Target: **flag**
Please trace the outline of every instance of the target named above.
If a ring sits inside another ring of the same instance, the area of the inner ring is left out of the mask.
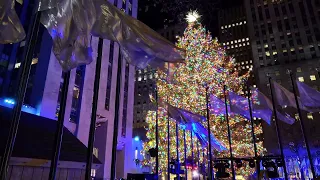
[[[109,39],[118,43],[122,52],[124,58],[130,63],[135,66],[139,68],[144,68],[148,65],[155,67],[163,66],[164,62],[181,62],[183,59],[182,55],[184,51],[180,49],[147,26],[138,20],[126,14],[122,11],[117,8],[107,1],[103,0],[92,0],[94,1],[97,13],[97,19],[91,31],[92,35],[105,39]]]
[[[272,81],[273,87],[275,92],[275,96],[277,103],[281,106],[285,108],[286,107],[292,107],[297,108],[296,105],[295,98],[294,94],[289,91],[279,84],[274,81]]]
[[[91,39],[90,32],[93,25],[95,21],[96,14],[94,5],[92,0],[57,0],[53,1],[47,0],[40,0],[38,11],[42,11],[41,16],[41,22],[47,29],[53,40],[53,46],[52,50],[64,71],[67,71],[76,67],[80,65],[88,64],[92,62],[93,58],[92,56],[93,52],[91,45]]]
[[[279,84],[273,81],[273,85],[275,92],[275,96],[278,103],[281,107],[285,108],[289,106],[290,107],[297,108],[294,94],[289,91]],[[300,107],[300,109],[310,112],[312,112],[311,110],[304,106],[299,97],[296,98],[298,98],[298,102]]]
[[[15,8],[15,0],[1,0],[0,3],[0,44],[3,44],[16,43],[23,40],[24,39],[26,35],[23,27],[17,14],[16,13],[14,6]]]
[[[258,113],[263,114],[263,116],[259,116],[263,119],[269,124],[270,124],[273,111],[273,107],[272,103],[269,98],[268,98],[261,92],[256,88],[251,88],[252,93],[251,97],[252,101],[252,107],[253,111],[257,114]],[[281,113],[278,111],[277,110],[277,115],[278,119],[288,124],[293,124],[295,121],[296,120],[286,113]]]
[[[214,114],[219,115],[223,114],[224,115],[226,114],[225,103],[220,99],[214,95],[210,95],[210,99],[209,108],[211,113]],[[228,106],[228,109],[230,113],[230,106]]]
[[[309,111],[318,112],[320,109],[320,92],[314,89],[303,83],[302,82],[296,81],[299,92],[300,97],[301,101],[301,104],[305,107],[309,109]]]
[[[249,105],[248,102],[247,98],[245,98],[234,93],[230,91],[229,93],[230,107],[231,112],[241,115],[248,119],[250,119]]]
[[[204,147],[208,146],[209,139],[208,130],[199,122],[195,122],[197,123],[192,123],[192,130],[195,134],[199,140],[202,146]],[[220,141],[211,133],[210,135],[211,145],[213,148],[220,152],[222,151],[227,150],[227,149],[224,144]]]
[[[206,120],[206,118],[200,115],[192,113],[192,112],[172,106],[173,105],[168,104],[168,111],[169,117],[176,120],[180,125],[183,128],[194,132],[202,145],[207,147],[208,143],[208,132],[206,128],[201,124],[201,122]],[[221,151],[226,150],[226,149],[223,144],[219,140],[218,141],[212,133],[211,135],[211,144],[216,150]]]

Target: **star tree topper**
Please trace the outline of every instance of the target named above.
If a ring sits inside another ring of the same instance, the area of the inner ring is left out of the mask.
[[[187,18],[185,18],[188,23],[192,23],[198,21],[198,19],[202,16],[196,11],[198,10],[192,11],[193,10],[189,11],[186,17]]]

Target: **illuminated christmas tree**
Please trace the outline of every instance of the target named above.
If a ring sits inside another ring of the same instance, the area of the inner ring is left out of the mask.
[[[159,165],[160,173],[164,174],[167,173],[167,145],[168,141],[167,136],[168,130],[167,126],[168,118],[165,102],[167,102],[174,106],[185,109],[194,113],[206,116],[206,110],[205,83],[209,88],[209,93],[214,95],[219,98],[223,99],[223,86],[226,85],[229,90],[243,95],[243,82],[248,78],[248,74],[239,76],[234,59],[226,55],[225,50],[210,34],[201,24],[198,20],[200,16],[195,12],[191,12],[187,17],[188,25],[184,32],[183,36],[178,38],[177,46],[186,50],[185,59],[185,63],[167,65],[165,70],[158,70],[158,75],[157,86],[158,94],[159,148]],[[252,141],[250,121],[238,115],[232,115],[229,117],[232,136],[232,145],[234,157],[254,157],[254,150]],[[146,158],[141,164],[146,165],[155,166],[155,158],[147,158],[148,150],[156,147],[155,132],[156,112],[150,111],[145,119],[148,124],[147,135],[148,141],[144,143],[144,149],[142,152]],[[223,142],[229,150],[228,141],[227,125],[224,114],[217,115],[210,113],[211,131],[217,139]],[[198,150],[200,155],[200,163],[207,163],[206,148],[203,148],[195,137],[193,139],[193,149],[191,149],[191,133],[187,130],[186,137],[187,157],[190,157],[193,151],[196,162],[198,155]],[[170,136],[170,158],[176,158],[176,137],[175,120],[169,119],[170,126],[169,130]],[[180,127],[179,132],[179,161],[184,163],[184,144],[183,131]],[[259,139],[262,129],[260,125],[254,126],[257,137],[257,147],[259,154],[263,153],[262,141]],[[237,169],[237,174],[247,176],[255,170],[246,166]],[[229,157],[229,151],[219,152],[215,151],[213,157]],[[207,127],[205,121],[203,126]]]

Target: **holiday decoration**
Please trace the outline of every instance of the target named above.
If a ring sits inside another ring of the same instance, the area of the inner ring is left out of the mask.
[[[236,64],[234,59],[226,55],[225,49],[221,46],[199,22],[199,15],[195,12],[188,14],[188,25],[182,37],[178,37],[178,47],[186,50],[185,55],[185,62],[177,64],[167,64],[165,68],[157,71],[158,75],[157,85],[158,97],[157,101],[159,106],[158,111],[159,148],[158,150],[160,174],[165,175],[168,171],[167,167],[168,155],[167,148],[168,141],[167,137],[168,132],[170,136],[169,156],[175,160],[177,154],[176,145],[176,122],[170,118],[167,109],[167,103],[177,107],[199,115],[206,116],[206,87],[208,87],[208,93],[215,96],[216,98],[223,99],[223,88],[225,84],[229,90],[239,94],[243,93],[242,89],[242,85],[249,75],[247,74],[240,76],[236,70]],[[252,141],[250,121],[239,115],[232,114],[229,118],[230,121],[233,156],[238,157],[254,157],[254,150]],[[211,132],[218,140],[227,145],[228,141],[227,125],[224,113],[210,113]],[[199,141],[194,135],[192,139],[190,131],[186,131],[186,141],[187,157],[193,156],[195,162],[200,161],[200,164],[208,164],[207,155],[207,148],[196,148]],[[146,157],[148,149],[156,147],[155,133],[156,115],[156,111],[149,111],[146,117],[146,122],[148,123],[147,132],[148,141],[144,143],[144,147],[142,154]],[[184,162],[184,137],[183,128],[178,126],[179,154],[179,162]],[[260,137],[262,130],[261,125],[256,125],[254,128],[256,136],[258,154],[261,155],[263,151],[262,143]],[[236,169],[237,174],[247,176],[254,172],[254,169],[250,168],[248,164],[244,164],[241,168]],[[218,158],[223,157],[229,157],[229,150],[225,150],[221,152],[214,150],[214,157]],[[148,159],[146,158],[141,162],[144,165],[155,166],[155,158]],[[210,105],[210,111],[214,112],[215,105]],[[199,122],[206,128],[206,120]],[[167,127],[168,120],[170,126],[169,131]],[[198,151],[200,155],[198,158]]]

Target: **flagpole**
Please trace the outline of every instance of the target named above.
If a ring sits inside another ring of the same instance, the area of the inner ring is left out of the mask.
[[[193,148],[194,150],[193,145],[193,131],[191,131],[191,146],[192,160],[192,171],[193,169],[194,161],[194,157]]]
[[[88,148],[87,152],[86,163],[85,180],[89,180],[92,179],[91,174],[93,156],[93,152],[95,136],[96,125],[97,111],[98,103],[99,89],[100,83],[101,65],[102,57],[103,43],[103,39],[99,38],[98,44],[97,55],[96,67],[95,72],[95,76],[93,94],[92,105],[91,116],[91,120],[89,133],[88,144]]]
[[[176,149],[177,163],[177,167],[175,168],[176,170],[177,180],[180,180],[180,173],[179,175],[180,171],[180,167],[179,156],[179,134],[178,123],[176,120]]]
[[[224,86],[224,90],[223,88],[224,92],[225,105],[226,113],[226,118],[228,130],[228,134],[229,144],[230,152],[231,166],[233,178],[235,180],[235,172],[233,162],[232,144],[231,141],[231,131],[229,123],[229,119],[228,110],[227,101],[226,88],[227,88],[225,84]]]
[[[209,180],[210,180],[214,179],[213,168],[212,160],[212,156],[211,151],[212,153],[211,144],[211,137],[210,120],[209,101],[209,96],[208,92],[209,88],[207,84],[205,88],[206,92],[205,94],[206,98],[206,111],[207,121],[208,137],[208,143],[209,149],[208,147],[209,155],[209,159],[208,170]]]
[[[199,173],[200,167],[200,157],[199,146],[199,142],[197,142],[197,146],[198,160],[198,170],[199,174],[198,179],[200,180],[200,171]]]
[[[167,110],[167,127],[168,131],[167,138],[168,139],[167,146],[168,157],[167,158],[168,162],[167,163],[168,173],[167,178],[168,176],[168,180],[170,180],[170,125],[169,120],[170,116],[169,118],[169,114],[168,108]],[[168,79],[170,72],[170,64],[168,61],[168,68],[167,81],[168,83]],[[168,107],[166,107],[169,108],[169,98],[167,95],[167,99]]]
[[[284,162],[284,168],[283,166],[284,170],[285,178],[287,180],[288,178],[287,170],[286,165],[282,143],[282,139],[280,133],[279,125],[278,120],[277,113],[276,109],[275,102],[273,94],[273,90],[271,89],[273,89],[271,81],[271,77],[269,77],[269,85],[271,96],[273,108],[273,112],[275,119],[275,121],[276,131],[278,139],[278,144],[280,148],[281,157],[283,164]]]
[[[114,180],[116,175],[116,165],[117,151],[118,135],[119,123],[120,105],[120,93],[121,83],[121,79],[122,71],[121,73],[122,67],[122,58],[118,58],[118,62],[116,80],[116,86],[115,103],[115,107],[113,125],[114,128],[113,133],[111,159],[110,178],[110,179]],[[119,51],[119,56],[121,56],[121,54]]]
[[[305,126],[303,121],[300,107],[297,95],[297,93],[294,81],[293,82],[292,72],[293,71],[289,70],[289,73],[293,89],[294,97],[295,95],[295,100],[298,112],[298,113],[300,120],[300,124],[302,133],[306,146],[309,162],[310,162],[311,170],[313,178],[316,178],[316,176],[313,162],[311,154],[310,148],[307,137],[305,131]]]
[[[182,131],[184,132],[184,157],[185,165],[184,163],[185,169],[185,179],[187,180],[187,158],[186,143],[186,130]]]
[[[167,174],[168,180],[170,180],[170,129],[169,116],[168,109],[167,111],[168,115],[167,116],[167,127],[168,131],[167,138],[168,139],[167,146],[167,151],[168,155],[167,160],[168,160],[167,164],[168,170],[168,176]]]
[[[21,63],[21,70],[19,82],[17,90],[15,97],[15,104],[12,112],[11,119],[11,123],[8,138],[5,147],[1,163],[0,170],[0,179],[3,180],[5,179],[7,174],[9,163],[11,157],[15,142],[18,130],[21,113],[21,111],[23,104],[30,74],[31,66],[32,61],[34,52],[36,47],[36,41],[37,41],[40,23],[41,12],[36,12],[32,18],[32,23],[29,27],[28,34],[26,38],[26,43],[27,45],[23,53],[23,59]]]
[[[250,96],[251,98],[251,94],[248,82],[247,84],[247,92],[248,90],[247,96],[249,107],[250,116],[251,128],[252,130],[251,131],[253,140],[254,150],[256,162],[257,174],[260,174],[260,160],[258,156],[257,148],[256,144],[256,140],[254,128],[254,121],[252,112],[251,101]]]
[[[158,96],[157,85],[156,87],[155,93],[156,107],[156,133],[155,131],[156,135],[155,133],[156,141],[156,149],[157,153],[156,158],[156,173],[158,179],[159,173],[159,159],[158,155],[159,139],[158,124],[158,106],[159,108],[158,103]]]

